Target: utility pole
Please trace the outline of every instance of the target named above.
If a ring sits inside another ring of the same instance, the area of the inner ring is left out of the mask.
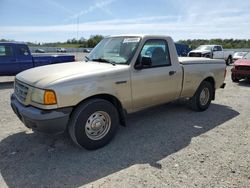
[[[78,37],[79,27],[79,15],[77,18],[77,36],[76,40],[78,41]]]

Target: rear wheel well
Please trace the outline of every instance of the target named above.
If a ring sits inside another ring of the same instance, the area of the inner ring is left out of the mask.
[[[118,111],[120,124],[124,126],[126,125],[126,112],[123,108],[121,103],[117,98],[112,95],[108,94],[97,94],[99,95],[94,95],[87,98],[82,101],[76,105],[77,107],[80,103],[81,104],[91,99],[102,99],[108,101],[114,105],[117,110]]]
[[[213,89],[213,93],[212,100],[216,99],[215,98],[215,81],[213,77],[208,77],[202,81],[206,81],[210,83]]]

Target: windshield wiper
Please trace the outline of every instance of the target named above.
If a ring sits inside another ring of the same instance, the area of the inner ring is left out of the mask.
[[[115,66],[117,64],[113,61],[101,58],[96,58],[98,59],[92,59],[92,61],[96,61],[100,62],[109,63]]]

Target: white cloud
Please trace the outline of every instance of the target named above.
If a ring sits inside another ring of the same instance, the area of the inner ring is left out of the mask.
[[[66,8],[66,7],[61,4],[63,3],[59,3],[53,0],[45,0],[48,4],[65,12],[69,14],[69,15],[73,15],[75,13],[73,11],[68,8]]]
[[[105,12],[109,14],[111,14],[111,10],[110,12],[107,8],[107,4],[108,5],[114,2],[114,0],[100,0],[102,1],[97,1],[97,2],[90,6],[86,9],[81,11],[78,13],[74,14],[65,20],[66,21],[72,20],[82,16],[83,15],[90,13],[97,9],[101,9]]]

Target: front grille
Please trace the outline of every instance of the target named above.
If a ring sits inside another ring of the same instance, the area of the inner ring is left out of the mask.
[[[237,66],[237,70],[245,70],[250,71],[250,66]]]
[[[29,88],[25,85],[19,81],[17,80],[15,80],[15,90],[14,88],[15,95],[21,102],[25,102],[26,98],[27,98],[28,90]]]
[[[189,52],[189,57],[201,57],[203,55],[201,53],[197,53],[191,52],[190,54]]]

